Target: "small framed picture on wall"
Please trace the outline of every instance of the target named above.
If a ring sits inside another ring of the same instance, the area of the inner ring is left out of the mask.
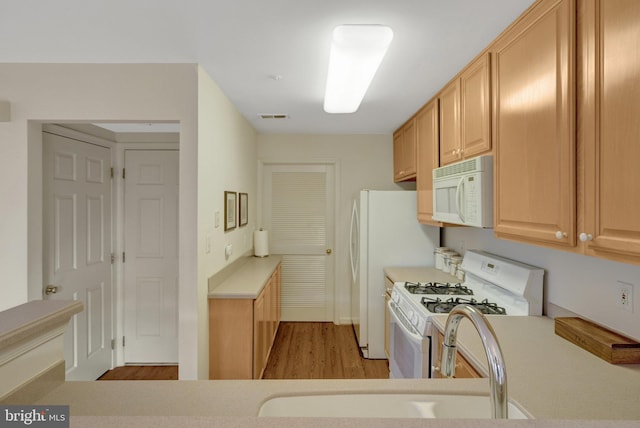
[[[237,215],[236,211],[237,203],[236,199],[237,197],[237,192],[225,191],[224,194],[225,199],[224,206],[225,217],[224,218],[225,223],[224,230],[227,231],[236,228],[236,223]]]
[[[239,227],[245,226],[248,222],[248,193],[239,193]]]

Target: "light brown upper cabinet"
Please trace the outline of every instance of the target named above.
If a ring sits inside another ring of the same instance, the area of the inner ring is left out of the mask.
[[[581,23],[578,42],[579,64],[579,132],[584,173],[581,189],[584,201],[583,220],[578,222],[578,233],[585,253],[621,261],[640,263],[640,225],[638,214],[640,207],[640,169],[638,165],[640,155],[640,51],[637,47],[640,43],[640,0],[587,0],[580,4],[585,8],[580,11]]]
[[[416,179],[416,132],[414,120],[413,118],[408,121],[399,129],[395,132],[393,137],[394,161],[394,182]]]
[[[421,109],[415,117],[416,135],[417,165],[417,180],[416,185],[417,193],[418,219],[420,223],[439,226],[442,224],[432,219],[433,213],[433,189],[432,170],[438,167],[438,151],[439,147],[438,140],[439,136],[438,129],[439,114],[438,113],[438,99],[434,98]]]
[[[494,167],[495,171],[494,232],[497,237],[567,248],[576,244],[576,156],[575,133],[575,0],[541,0],[499,37],[489,49],[492,53],[493,117],[493,142],[495,150]]]
[[[490,113],[490,66],[489,53],[485,53],[472,62],[453,80],[439,93],[440,107],[440,165],[444,165],[487,152],[491,150]]]
[[[460,100],[459,79],[457,78],[450,82],[438,95],[440,107],[439,116],[439,134],[440,138],[439,142],[440,164],[445,165],[460,160],[462,156],[460,145]]]

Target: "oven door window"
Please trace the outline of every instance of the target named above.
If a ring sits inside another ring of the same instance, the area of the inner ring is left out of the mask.
[[[421,336],[405,318],[395,305],[390,304],[390,313],[391,317],[390,328],[390,359],[389,363],[392,378],[426,378],[430,377],[430,338]]]

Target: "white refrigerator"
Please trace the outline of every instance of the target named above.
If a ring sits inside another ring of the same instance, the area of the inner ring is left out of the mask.
[[[360,347],[365,358],[376,359],[386,359],[384,351],[385,294],[384,267],[408,266],[432,267],[434,263],[434,249],[439,246],[440,232],[439,228],[419,224],[417,217],[417,198],[416,191],[384,191],[362,190],[354,197],[351,221],[350,236],[350,254],[352,281],[351,288],[351,314],[353,327]]]

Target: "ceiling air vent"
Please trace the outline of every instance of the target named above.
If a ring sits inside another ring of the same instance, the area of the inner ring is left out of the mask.
[[[286,114],[260,114],[259,116],[263,119],[287,119],[290,117]]]

